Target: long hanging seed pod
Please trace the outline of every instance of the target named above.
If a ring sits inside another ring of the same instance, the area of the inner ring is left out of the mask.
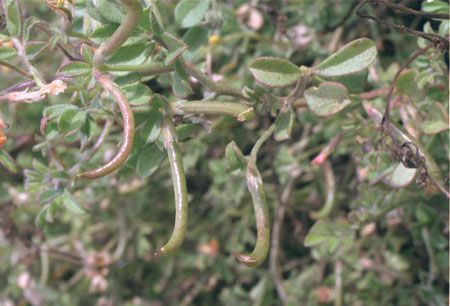
[[[247,179],[247,186],[252,198],[254,208],[257,230],[257,239],[255,247],[252,253],[248,254],[243,254],[235,250],[232,253],[245,265],[249,267],[256,267],[264,262],[268,254],[270,243],[270,226],[268,208],[264,189],[262,179],[256,167],[249,159],[247,162],[247,169],[246,173]]]
[[[187,222],[188,206],[188,202],[186,180],[182,161],[182,157],[176,136],[176,131],[170,116],[166,116],[163,122],[162,132],[165,146],[167,151],[173,184],[175,199],[175,206],[176,210],[175,221],[173,232],[168,242],[160,249],[158,253],[166,253],[174,250],[182,243],[185,234]]]
[[[118,104],[124,121],[124,132],[122,144],[116,156],[108,163],[96,169],[74,175],[77,178],[88,178],[90,179],[102,177],[110,173],[119,167],[124,163],[132,149],[135,130],[135,126],[133,113],[125,96],[115,84],[107,77],[98,71],[97,67],[102,64],[123,44],[136,28],[142,14],[142,6],[139,0],[120,0],[127,7],[128,11],[125,19],[119,27],[108,40],[99,47],[95,53],[93,61],[94,66],[93,73],[96,82],[102,86],[105,90],[111,94]]]
[[[114,158],[106,164],[98,168],[82,173],[76,174],[75,177],[92,179],[104,176],[112,172],[123,164],[132,150],[135,130],[135,126],[133,113],[125,96],[115,84],[108,78],[95,69],[93,71],[95,79],[104,89],[112,95],[118,104],[123,118],[124,133],[121,146],[118,152]]]

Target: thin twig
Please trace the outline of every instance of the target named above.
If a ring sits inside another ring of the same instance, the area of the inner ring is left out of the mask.
[[[281,270],[279,264],[280,239],[280,235],[283,223],[286,207],[288,205],[292,189],[293,183],[297,177],[301,174],[301,170],[297,170],[292,173],[284,189],[280,199],[280,204],[277,210],[277,214],[274,221],[271,242],[270,258],[269,262],[270,266],[270,271],[275,284],[276,289],[281,300],[285,305],[287,302],[289,297],[284,286],[282,282],[282,275]]]
[[[226,95],[235,96],[244,99],[246,98],[242,94],[241,90],[236,88],[231,87],[221,84],[217,83],[212,80],[192,63],[186,60],[182,60],[183,65],[186,70],[190,74],[206,87],[215,92],[219,95]]]
[[[275,129],[275,123],[273,123],[261,136],[256,142],[252,148],[250,156],[252,160],[256,163],[257,157],[258,152],[260,148],[269,137],[271,136]]]
[[[396,140],[394,136],[393,138],[392,132],[390,128],[390,120],[391,98],[398,78],[403,70],[412,62],[418,57],[423,54],[434,46],[434,44],[433,43],[417,51],[405,61],[396,73],[390,86],[388,94],[387,101],[384,114],[383,116],[382,125],[384,130],[385,128],[389,135],[396,144]]]
[[[426,33],[421,31],[417,31],[404,26],[395,24],[384,20],[374,15],[369,15],[361,12],[362,7],[367,3],[381,3],[387,6],[392,6],[392,4],[388,5],[388,2],[383,0],[363,0],[358,6],[356,11],[358,16],[362,18],[372,19],[378,23],[406,32],[412,35],[420,37],[430,41],[434,43],[439,50],[444,51],[449,49],[449,40],[442,36],[436,34]],[[395,9],[405,11],[402,13],[407,14],[405,6],[396,5]],[[423,16],[427,17],[431,13],[426,13],[422,12]],[[448,20],[448,15],[444,14],[447,18]],[[413,10],[411,11],[418,12]]]
[[[0,65],[7,67],[10,69],[15,71],[23,76],[28,78],[33,79],[33,76],[29,73],[21,69],[16,66],[4,61],[0,60]]]

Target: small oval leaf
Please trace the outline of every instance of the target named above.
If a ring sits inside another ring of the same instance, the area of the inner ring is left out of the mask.
[[[87,115],[84,111],[68,109],[62,113],[58,121],[58,126],[61,131],[65,136],[69,136],[72,135],[81,129],[81,128],[84,124],[86,120]]]
[[[334,114],[340,111],[350,104],[351,100],[349,94],[347,90],[342,84],[334,82],[324,82],[318,87],[320,88],[312,87],[305,91],[304,96],[309,108],[312,112],[318,116],[329,116]]]
[[[58,70],[58,74],[60,74],[66,76],[70,76],[74,77],[75,76],[79,76],[87,74],[91,71],[91,67],[87,63],[75,61],[73,61],[68,63],[61,66]]]
[[[137,165],[136,169],[138,174],[141,178],[145,178],[151,175],[157,170],[159,166],[166,156],[165,151],[161,151],[159,147],[154,142],[141,151],[137,161]]]
[[[12,173],[17,174],[17,166],[14,160],[4,149],[0,149],[0,164],[2,164],[8,171]]]
[[[342,47],[342,48],[319,64],[314,70],[314,74],[325,77],[341,76],[361,71],[369,66],[374,60],[377,54],[375,43],[369,39],[365,38],[361,38],[353,41]]]
[[[141,131],[141,139],[149,143],[156,141],[156,140],[159,136],[161,134],[161,130],[162,122],[163,117],[161,112],[155,110],[151,110],[148,115],[148,119],[145,124],[142,130]]]
[[[15,48],[7,47],[0,47],[0,60],[3,60],[8,59],[14,57],[17,53]]]
[[[291,85],[295,83],[300,78],[301,72],[299,68],[295,65],[288,61],[284,59],[268,57],[262,57],[256,59],[250,64],[249,69],[252,74],[256,80],[264,85],[271,87],[283,87]]]
[[[209,1],[187,0],[181,0],[177,5],[175,9],[175,19],[181,26],[185,28],[187,27],[191,27],[198,24],[203,18],[209,7]]]
[[[65,191],[62,197],[63,203],[66,208],[73,213],[77,214],[82,215],[87,213],[87,211],[80,207],[73,198],[71,194],[66,190]]]
[[[407,186],[413,181],[415,177],[417,172],[417,168],[407,168],[401,163],[399,163],[393,171],[393,172],[383,179],[383,182],[390,187],[394,189],[396,189],[403,188]]]

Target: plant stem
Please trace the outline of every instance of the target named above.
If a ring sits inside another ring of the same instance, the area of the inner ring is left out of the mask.
[[[240,89],[235,88],[220,84],[217,83],[212,80],[204,73],[200,70],[192,63],[182,58],[183,65],[188,72],[200,82],[211,90],[215,92],[219,95],[227,95],[234,96],[245,99],[244,98]]]
[[[144,75],[160,74],[173,71],[174,69],[173,67],[167,66],[161,63],[146,63],[139,65],[115,65],[103,64],[98,67],[98,70],[103,71],[127,71],[131,72],[134,71],[139,72]]]
[[[256,142],[252,148],[250,156],[252,160],[256,163],[258,151],[260,150],[260,148],[269,137],[271,136],[275,129],[275,123],[273,123],[261,136]]]
[[[440,169],[432,157],[419,141],[402,129],[391,122],[389,125],[392,132],[392,136],[406,143],[410,142],[415,144],[418,148],[418,152],[425,160],[425,166],[426,166],[429,178],[430,178],[435,186],[449,198],[450,198],[450,192],[444,188],[444,183],[442,177],[441,171]],[[363,106],[367,114],[378,124],[382,125],[383,116],[376,108],[366,101],[364,101]]]
[[[187,113],[194,114],[226,115],[232,115],[236,117],[240,121],[251,120],[254,116],[254,112],[253,107],[243,104],[229,102],[209,101],[189,101],[187,102],[177,102],[171,104],[172,111],[177,114],[183,114]]]
[[[21,69],[16,66],[4,61],[0,60],[0,65],[10,68],[10,69],[15,71],[23,76],[27,78],[33,79],[33,75]]]
[[[45,82],[41,75],[39,73],[31,64],[26,54],[25,48],[24,47],[22,43],[19,39],[15,38],[12,38],[12,41],[18,53],[18,56],[21,60],[38,86],[40,87],[44,86]]]
[[[128,12],[125,19],[119,27],[113,34],[106,43],[102,44],[96,52],[95,52],[93,60],[94,66],[98,66],[102,64],[123,44],[136,28],[139,22],[140,18],[142,14],[142,7],[139,0],[120,0],[127,8]]]

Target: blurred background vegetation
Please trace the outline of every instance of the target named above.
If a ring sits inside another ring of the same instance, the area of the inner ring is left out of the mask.
[[[205,116],[192,136],[181,143],[189,193],[189,220],[185,241],[175,252],[154,257],[154,253],[168,240],[174,221],[174,201],[168,161],[164,160],[150,176],[142,177],[136,170],[135,155],[115,174],[91,181],[79,181],[70,186],[73,198],[90,213],[80,216],[63,207],[54,213],[53,222],[45,223],[41,234],[33,224],[43,206],[42,191],[50,189],[51,179],[26,188],[24,170],[48,167],[56,156],[70,167],[79,160],[80,140],[72,142],[59,138],[44,156],[38,144],[46,143],[39,126],[46,106],[79,102],[70,91],[34,104],[0,102],[0,113],[10,129],[3,129],[9,140],[3,148],[15,159],[20,172],[13,175],[0,166],[0,305],[371,305],[448,305],[449,268],[448,237],[448,201],[444,195],[431,192],[410,181],[397,188],[392,188],[393,179],[385,175],[387,169],[396,163],[381,142],[380,130],[359,105],[329,118],[319,118],[304,107],[297,108],[291,138],[283,141],[268,139],[259,152],[258,164],[264,183],[270,211],[272,238],[270,254],[265,263],[254,269],[243,266],[232,255],[233,250],[252,250],[256,236],[254,214],[244,174],[226,175],[225,147],[233,139],[245,154],[249,154],[254,143],[275,119],[266,109],[258,109],[255,120],[239,122],[230,116]],[[259,88],[248,70],[249,65],[256,57],[269,56],[287,59],[297,65],[312,67],[352,40],[366,36],[376,42],[378,57],[369,69],[368,80],[356,93],[388,88],[398,68],[421,44],[415,36],[357,17],[353,1],[292,1],[244,1],[211,1],[204,27],[208,31],[195,56],[213,77],[237,88]],[[427,53],[411,64],[416,92],[396,90],[405,105],[394,108],[393,121],[411,127],[446,176],[449,172],[448,96],[448,53]],[[49,24],[33,30],[33,41],[49,42],[48,47],[31,62],[45,76],[55,75],[65,56],[56,43],[76,54],[83,39],[63,33],[60,18],[42,1],[20,1],[24,17],[34,16]],[[366,10],[393,23],[422,31],[443,33],[448,37],[448,21],[428,20],[419,16],[400,14],[379,4]],[[168,31],[183,38],[187,31],[178,25],[173,16],[177,1],[156,1]],[[121,128],[113,123],[112,133],[91,162],[99,164],[109,159],[121,137]],[[169,79],[165,75],[142,80],[153,91],[174,100]],[[72,32],[85,34],[88,15],[85,1],[76,1]],[[312,165],[311,161],[342,131],[341,142],[323,165]],[[0,90],[25,81],[24,77],[3,66],[0,73]],[[335,194],[328,215],[317,224],[313,213],[323,208],[331,188]],[[427,119],[447,123],[445,128],[431,131],[420,127]],[[314,228],[322,243],[305,246],[305,238]],[[406,6],[420,11],[424,3],[417,1],[399,1]],[[386,92],[372,100],[380,109],[385,106]],[[201,85],[192,83],[195,98],[203,98]],[[270,90],[277,95],[287,95],[285,88]],[[440,2],[438,9],[448,10],[448,3]],[[3,13],[1,33],[6,34]],[[100,134],[102,128],[97,127],[93,140]],[[90,20],[92,32],[97,21]],[[146,7],[154,1],[141,1]],[[326,185],[333,180],[334,188]]]

